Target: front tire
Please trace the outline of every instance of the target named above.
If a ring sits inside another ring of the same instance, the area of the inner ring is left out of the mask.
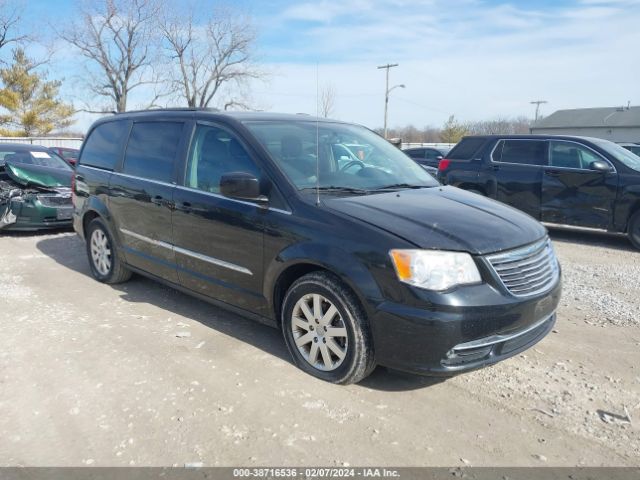
[[[630,241],[635,248],[640,250],[640,211],[634,214],[629,221],[627,234]]]
[[[120,259],[119,253],[115,247],[112,236],[102,219],[98,218],[91,221],[87,229],[86,242],[87,254],[92,274],[96,280],[104,283],[111,284],[121,283],[126,281],[130,278],[132,273],[123,263]]]
[[[344,385],[358,382],[371,373],[375,366],[373,346],[366,316],[357,298],[349,288],[334,275],[327,272],[313,272],[302,277],[293,283],[285,295],[282,309],[281,326],[287,346],[296,366],[313,376],[329,382]]]

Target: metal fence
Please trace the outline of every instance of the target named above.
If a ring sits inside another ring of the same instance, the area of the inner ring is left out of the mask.
[[[37,145],[47,147],[62,147],[79,149],[83,140],[82,138],[60,137],[0,137],[0,143],[15,143]]]

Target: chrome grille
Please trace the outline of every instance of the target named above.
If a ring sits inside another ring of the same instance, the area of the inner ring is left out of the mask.
[[[549,238],[544,239],[528,246],[488,256],[486,258],[504,285],[511,294],[522,297],[534,295],[550,289],[556,283],[559,276],[559,265]]]
[[[67,207],[72,206],[71,196],[63,195],[53,195],[41,194],[37,196],[37,197],[41,204],[48,207]]]

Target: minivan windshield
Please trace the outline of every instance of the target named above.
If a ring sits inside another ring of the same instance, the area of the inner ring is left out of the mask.
[[[619,145],[607,140],[595,139],[589,139],[594,143],[628,167],[639,172],[640,172],[640,157],[637,155]]]
[[[267,150],[273,160],[299,190],[314,189],[318,186],[326,192],[361,194],[379,191],[412,188],[432,187],[440,185],[426,171],[397,148],[373,132],[363,127],[349,124],[308,121],[246,121],[245,125]]]

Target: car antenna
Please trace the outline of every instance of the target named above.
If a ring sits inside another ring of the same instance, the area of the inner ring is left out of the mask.
[[[319,66],[317,61],[316,63],[316,206],[320,206],[320,193],[319,170],[319,106]]]

